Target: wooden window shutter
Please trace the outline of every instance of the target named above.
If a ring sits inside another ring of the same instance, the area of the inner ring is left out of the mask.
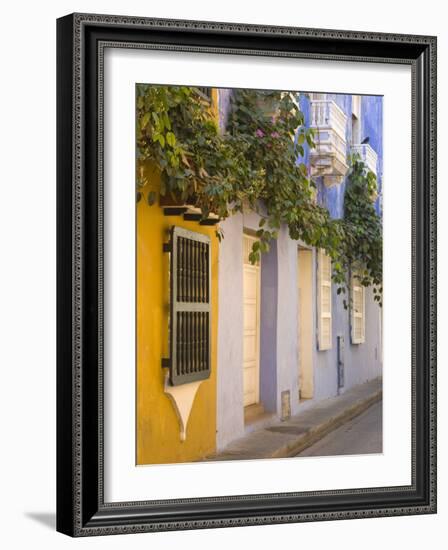
[[[365,288],[359,281],[359,279],[356,275],[352,275],[351,280],[351,290],[352,294],[351,307],[351,340],[353,344],[360,344],[365,342]]]
[[[323,250],[319,250],[317,262],[318,282],[318,290],[317,294],[318,302],[318,350],[328,350],[332,348],[332,287],[331,276],[332,272],[331,265],[331,259]]]
[[[211,306],[210,299],[211,287],[210,238],[206,235],[175,226],[171,228],[170,243],[164,246],[164,250],[170,252],[170,305],[169,340],[170,358],[162,362],[163,366],[169,367],[171,385],[179,385],[209,378],[211,369],[210,335],[211,331]]]

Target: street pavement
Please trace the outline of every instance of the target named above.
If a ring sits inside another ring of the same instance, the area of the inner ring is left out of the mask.
[[[381,399],[382,389],[382,381],[380,377],[346,390],[343,394],[315,402],[305,403],[295,415],[285,421],[262,419],[252,424],[249,431],[244,436],[233,441],[226,447],[213,455],[207,456],[204,460],[240,460],[270,458],[282,458],[295,456],[338,428],[361,414]],[[378,444],[373,451],[378,453]]]
[[[382,400],[371,406],[365,411],[359,415],[330,433],[320,440],[297,455],[298,457],[313,456],[349,455],[378,453],[382,453]]]

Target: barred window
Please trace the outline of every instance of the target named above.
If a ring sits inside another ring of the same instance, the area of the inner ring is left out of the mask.
[[[196,87],[196,89],[200,96],[210,102],[212,101],[212,88],[210,87]]]
[[[164,249],[170,252],[170,320],[169,324],[170,358],[164,361],[162,365],[170,367],[170,384],[177,385],[208,378],[210,374],[210,263],[210,238],[206,235],[173,226],[170,233],[170,244]]]

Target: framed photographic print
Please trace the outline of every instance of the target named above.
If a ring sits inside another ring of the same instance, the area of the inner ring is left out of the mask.
[[[430,37],[83,14],[74,14],[58,19],[58,136],[58,385],[57,530],[72,536],[80,536],[431,513],[436,512],[436,38]]]

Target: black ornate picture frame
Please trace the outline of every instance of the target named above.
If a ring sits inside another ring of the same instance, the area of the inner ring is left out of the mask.
[[[166,20],[104,15],[72,14],[57,21],[57,239],[57,318],[57,530],[71,536],[82,536],[342,519],[436,513],[436,37],[189,21]],[[145,501],[110,503],[104,501],[103,460],[103,228],[103,62],[104,48],[112,44],[125,48],[150,48],[175,51],[226,53],[332,60],[406,64],[412,71],[412,209],[412,484],[408,486],[255,495],[223,496],[154,501],[149,493]]]

